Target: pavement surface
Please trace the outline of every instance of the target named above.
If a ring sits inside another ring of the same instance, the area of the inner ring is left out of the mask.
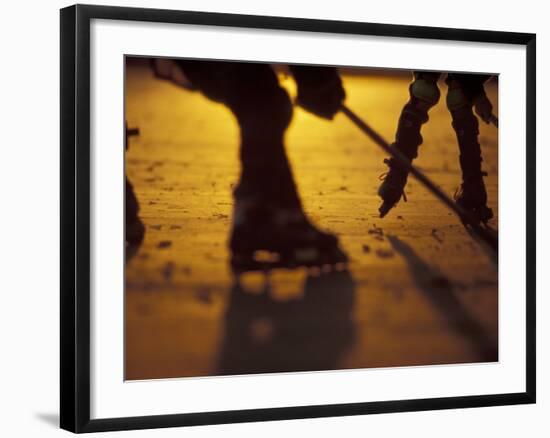
[[[127,174],[135,187],[147,233],[143,244],[126,265],[125,316],[125,376],[130,380],[229,374],[489,362],[498,360],[498,271],[496,261],[484,245],[471,237],[455,216],[412,178],[406,189],[408,203],[401,202],[384,220],[378,217],[379,198],[376,193],[385,155],[341,114],[330,123],[297,108],[286,138],[288,153],[307,214],[318,227],[336,233],[351,260],[348,271],[313,275],[305,270],[277,271],[266,278],[260,274],[247,274],[237,283],[228,267],[227,243],[232,211],[231,189],[238,178],[238,126],[227,107],[153,77],[145,63],[130,63],[126,72],[126,119],[130,128],[139,126],[140,136],[131,138],[126,160]],[[363,117],[389,141],[393,140],[399,114],[408,97],[409,76],[371,71],[364,75],[343,75],[348,106]],[[457,143],[443,97],[422,131],[424,139],[416,164],[451,197],[460,182]],[[494,127],[481,124],[480,132],[490,207],[496,212],[490,226],[498,230],[498,132]],[[498,115],[498,86],[492,82],[486,88]],[[281,73],[281,84],[295,95],[293,80]],[[444,98],[446,85],[439,84]]]

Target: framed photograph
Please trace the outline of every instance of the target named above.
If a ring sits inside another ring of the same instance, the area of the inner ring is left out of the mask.
[[[535,34],[163,10],[75,5],[61,10],[61,427],[73,433],[535,403]]]

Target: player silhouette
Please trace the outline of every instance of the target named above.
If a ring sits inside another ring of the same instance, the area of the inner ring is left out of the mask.
[[[208,98],[226,105],[236,117],[240,130],[240,153],[241,171],[239,180],[233,193],[234,207],[229,243],[232,268],[238,272],[276,267],[287,267],[333,265],[347,262],[347,257],[339,247],[337,237],[316,227],[304,212],[285,149],[284,136],[293,114],[293,105],[287,92],[280,86],[277,75],[270,65],[257,63],[152,59],[152,66],[157,77],[170,80],[184,87],[199,91]],[[346,96],[337,69],[330,67],[300,66],[288,66],[297,84],[297,103],[310,112],[330,121],[338,111]],[[257,259],[260,252],[268,257]]]
[[[478,120],[473,110],[484,122],[489,123],[492,117],[492,105],[484,92],[484,84],[490,77],[489,75],[449,73],[445,81],[448,87],[446,102],[452,117],[452,125],[456,134],[460,153],[459,160],[462,173],[462,182],[455,195],[456,202],[481,222],[488,222],[493,216],[493,212],[487,205],[487,195],[483,177],[487,175],[481,169],[482,157],[478,136]],[[428,121],[428,111],[439,102],[440,94],[437,82],[442,73],[434,72],[414,72],[414,79],[409,88],[410,99],[404,107],[398,123],[394,147],[411,162],[417,157],[419,147],[422,143],[421,126]],[[390,167],[377,193],[384,200],[379,210],[382,218],[394,207],[403,196],[406,200],[404,190],[409,172],[398,164],[395,159],[389,158],[384,161]]]

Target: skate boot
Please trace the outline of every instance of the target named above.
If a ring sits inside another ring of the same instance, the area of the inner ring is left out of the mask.
[[[383,202],[379,209],[380,217],[382,218],[386,216],[390,209],[394,207],[402,197],[406,203],[407,199],[404,190],[408,176],[408,171],[400,166],[395,159],[384,159],[384,163],[388,165],[389,171],[380,177],[383,181],[378,190],[378,195],[382,198]]]
[[[479,222],[486,223],[493,218],[493,211],[487,205],[487,195],[485,186],[482,178],[487,174],[483,172],[478,178],[470,178],[462,182],[461,186],[457,190],[454,197],[457,204],[467,211],[471,213],[474,218]]]
[[[248,271],[266,271],[276,268],[318,267],[333,270],[344,269],[348,259],[345,253],[338,247],[338,240],[335,235],[319,230],[308,219],[300,207],[282,207],[274,205],[268,205],[249,200],[237,200],[235,207],[231,235],[229,245],[232,253],[231,262],[231,268],[236,274]]]
[[[140,246],[144,238],[145,232],[145,228],[141,220],[138,217],[126,222],[126,245],[136,247]]]
[[[145,233],[145,227],[139,216],[139,204],[132,185],[125,175],[125,241],[128,258],[135,253],[143,241]],[[129,137],[139,135],[139,129],[137,128],[129,129],[127,123],[125,123],[125,150],[127,150],[129,145]]]
[[[129,252],[133,252],[134,248],[136,250],[141,244],[144,238],[145,232],[145,227],[138,215],[139,211],[139,206],[137,198],[134,192],[133,187],[126,177],[126,193],[125,197],[126,205],[125,218],[126,222],[125,231],[125,237],[126,247]]]

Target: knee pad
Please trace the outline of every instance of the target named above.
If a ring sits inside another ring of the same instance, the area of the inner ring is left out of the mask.
[[[437,104],[440,98],[440,92],[438,87],[436,83],[421,77],[414,80],[414,82],[410,85],[409,92],[411,97],[413,101],[415,100],[421,104],[422,108],[426,111]]]
[[[451,113],[453,113],[467,107],[471,106],[471,103],[467,97],[464,91],[461,87],[457,85],[453,86],[451,85],[448,90],[446,98],[446,103],[448,108]]]

